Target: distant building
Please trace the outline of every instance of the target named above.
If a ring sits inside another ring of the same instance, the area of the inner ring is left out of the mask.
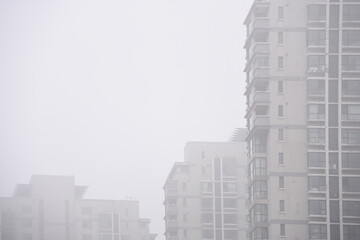
[[[185,150],[185,162],[178,162],[174,164],[164,186],[165,196],[165,218],[166,228],[165,235],[167,240],[172,240],[187,239],[191,240],[206,239],[216,239],[231,240],[246,239],[246,232],[247,228],[246,219],[247,212],[246,207],[246,143],[243,138],[241,142],[221,142],[217,143],[203,142],[191,142],[186,145]],[[243,128],[240,132],[247,132]],[[237,141],[241,135],[237,134]]]
[[[74,184],[74,177],[70,176],[55,176],[33,175],[29,184],[18,184],[13,197],[0,198],[0,210],[1,214],[0,223],[1,229],[0,240],[109,240],[150,240],[155,239],[155,235],[149,233],[149,226],[150,220],[139,218],[139,202],[131,200],[91,200],[82,198],[87,188],[86,186],[79,186]]]
[[[255,0],[246,18],[247,38],[245,45],[247,63],[245,68],[247,84],[246,92],[249,159],[249,236],[251,240],[276,240],[280,239],[303,240],[351,240],[360,239],[360,0]]]

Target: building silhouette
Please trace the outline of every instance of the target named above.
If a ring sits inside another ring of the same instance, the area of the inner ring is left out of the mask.
[[[114,240],[154,240],[156,235],[149,233],[149,219],[144,219],[139,217],[139,202],[132,200],[104,200],[82,199],[87,187],[75,185],[73,176],[61,176],[33,175],[29,184],[18,184],[13,197],[4,197],[0,198],[0,211],[1,215],[0,222],[0,240]]]
[[[166,224],[165,236],[167,240],[189,239],[193,240],[202,239],[219,239],[230,240],[245,239],[247,227],[246,218],[247,213],[246,206],[246,142],[243,140],[246,135],[246,129],[239,129],[237,136],[232,139],[241,140],[238,142],[190,142],[186,144],[185,151],[185,161],[175,163],[171,170],[164,186],[165,196],[164,207],[165,205],[165,215],[164,219]]]
[[[248,163],[249,175],[248,187],[249,191],[249,239],[254,240],[266,240],[283,239],[306,240],[310,239],[349,240],[360,239],[360,0],[255,0],[246,18],[247,37],[245,45],[247,63],[245,68],[246,76],[247,118],[249,159]]]

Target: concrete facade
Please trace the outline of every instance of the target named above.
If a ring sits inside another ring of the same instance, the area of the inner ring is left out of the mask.
[[[155,235],[149,233],[149,219],[143,219],[139,217],[139,202],[131,200],[91,200],[82,198],[87,188],[88,187],[75,185],[73,176],[55,176],[33,175],[29,184],[18,184],[13,197],[0,198],[0,210],[1,214],[0,223],[1,228],[0,240],[90,240],[150,240],[155,238]]]
[[[220,239],[229,240],[246,239],[246,153],[246,143],[243,138],[241,142],[216,143],[202,142],[191,142],[186,144],[185,151],[185,161],[181,162],[175,163],[167,179],[164,187],[165,195],[165,217],[166,229],[165,236],[167,240],[171,240],[188,239],[192,240],[205,239]],[[247,130],[242,129],[243,132]]]
[[[351,240],[360,238],[360,4],[359,0],[255,0],[244,22],[247,28],[247,39],[245,44],[247,64],[245,68],[247,85],[246,93],[247,101],[247,117],[249,156],[248,164],[249,174],[249,238],[253,240],[284,239],[306,240],[311,239]]]

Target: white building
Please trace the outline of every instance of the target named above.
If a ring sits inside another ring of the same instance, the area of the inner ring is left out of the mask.
[[[247,114],[249,157],[248,167],[250,172],[249,189],[249,237],[253,240],[273,240],[283,239],[306,240],[310,239],[347,240],[360,239],[360,0],[255,0],[245,20],[247,31],[247,39],[245,45],[248,60],[245,69],[247,80]]]
[[[150,220],[139,218],[139,202],[130,200],[100,200],[82,199],[87,187],[75,185],[73,176],[55,176],[33,175],[29,184],[18,184],[13,197],[4,197],[0,198],[0,210],[1,214],[0,223],[1,229],[0,240],[101,240],[150,240],[155,239],[155,235],[149,233],[149,226]]]

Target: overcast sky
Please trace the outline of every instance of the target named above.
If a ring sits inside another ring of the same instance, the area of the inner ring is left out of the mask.
[[[129,196],[140,201],[141,217],[152,218],[151,231],[159,234],[159,239],[163,239],[164,226],[163,185],[174,161],[183,161],[183,149],[187,141],[227,141],[235,127],[245,127],[245,99],[243,95],[245,89],[244,58],[245,29],[243,22],[252,0],[120,0],[116,1],[100,0],[65,0],[58,1],[0,0],[0,196],[10,196],[16,183],[28,183],[32,174],[55,174],[74,175],[77,184],[90,186],[86,198],[121,199]]]

